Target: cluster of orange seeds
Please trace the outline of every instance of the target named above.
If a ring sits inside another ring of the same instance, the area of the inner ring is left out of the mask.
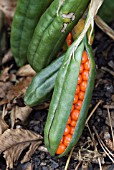
[[[77,121],[79,117],[80,112],[86,89],[89,75],[90,65],[88,57],[86,51],[84,51],[82,55],[82,59],[80,67],[80,72],[78,78],[78,82],[76,88],[76,92],[74,98],[74,100],[72,106],[71,112],[69,117],[68,120],[64,133],[57,150],[56,153],[57,154],[62,154],[65,150],[66,148],[69,144],[72,138],[72,136],[74,132],[74,130],[76,126]]]

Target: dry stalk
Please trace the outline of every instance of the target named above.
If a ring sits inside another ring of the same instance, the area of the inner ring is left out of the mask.
[[[69,155],[66,163],[65,168],[64,170],[67,170],[69,165],[70,160],[74,149],[74,147],[73,147]]]
[[[6,108],[6,104],[5,106],[4,104],[2,114],[2,119],[4,120]]]
[[[110,152],[108,152],[108,148],[106,146],[104,147],[102,143],[104,142],[100,138],[95,127],[93,126],[93,129],[95,133],[98,140],[98,141],[103,150],[109,158],[114,163],[114,159],[111,156],[112,154],[110,154]],[[107,148],[107,151],[106,148]],[[102,142],[101,142],[102,141]],[[105,145],[105,144],[104,145]]]
[[[108,109],[106,108],[110,109],[114,109],[114,105],[103,105],[103,108],[105,108]]]
[[[97,14],[95,17],[95,22],[100,29],[104,32],[111,38],[114,40],[114,31],[101,19]]]
[[[111,70],[105,67],[101,67],[102,70],[106,71],[112,75],[113,77],[114,75],[114,71]]]
[[[93,114],[101,103],[104,101],[100,100],[99,101],[93,109],[87,119],[85,124],[87,127],[88,122]]]
[[[79,162],[76,167],[75,170],[78,170],[79,166],[80,166],[81,162]]]
[[[99,154],[95,141],[94,136],[93,136],[88,124],[87,122],[87,125],[90,135],[92,139],[93,143],[96,153],[97,154]],[[101,161],[100,156],[98,156],[98,159],[100,170],[102,170]],[[99,101],[96,106],[101,102]]]
[[[103,170],[101,165],[101,161],[99,157],[98,158],[98,159],[100,170]]]
[[[91,0],[89,7],[89,8],[85,24],[84,28],[81,33],[80,35],[74,43],[74,46],[72,50],[71,51],[69,58],[71,58],[71,56],[74,56],[74,53],[81,42],[85,36],[90,26],[91,26],[92,30],[91,29],[91,33],[94,27],[94,18],[98,11],[104,0]]]
[[[114,135],[112,126],[111,115],[109,109],[110,108],[107,108],[108,116],[110,124],[111,132],[112,136],[113,148],[114,146]]]

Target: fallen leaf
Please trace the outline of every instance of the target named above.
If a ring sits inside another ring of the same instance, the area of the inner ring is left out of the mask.
[[[16,146],[22,143],[29,142],[37,141],[41,141],[42,140],[42,136],[37,134],[34,132],[28,130],[20,129],[9,129],[5,131],[0,137],[0,154],[10,148],[14,146]],[[4,142],[4,146],[3,144]]]
[[[32,79],[32,77],[28,77],[24,79],[18,83],[9,90],[7,94],[7,98],[8,102],[12,101],[13,99],[18,97],[22,95],[26,92],[26,90]]]
[[[3,151],[4,157],[6,159],[7,169],[9,168],[13,168],[13,164],[18,160],[23,150],[30,146],[30,148],[28,152],[27,151],[27,156],[24,157],[26,161],[28,156],[29,159],[30,157],[33,153],[32,148],[35,152],[35,148],[37,148],[41,143],[42,139],[43,139],[41,135],[39,135],[34,132],[28,130],[20,129],[7,129],[0,137],[0,155]]]
[[[23,67],[19,68],[19,69],[16,74],[16,75],[21,76],[35,76],[36,74],[36,73],[29,64],[25,65]]]
[[[16,162],[19,158],[23,150],[27,148],[30,144],[29,142],[21,144],[20,144],[17,146],[11,147],[13,148],[7,149],[4,153],[4,155],[3,155],[6,161],[7,169],[9,168],[12,169],[13,168],[13,164],[16,163]]]
[[[6,99],[6,96],[9,90],[12,90],[10,89],[14,86],[13,85],[11,82],[7,82],[3,83],[5,82],[0,82],[0,96],[1,100],[2,98]]]
[[[25,122],[25,121],[28,117],[32,110],[29,106],[22,107],[14,106],[12,110],[10,115],[11,121],[11,128],[13,128],[15,124],[15,123],[19,122],[23,123],[21,122]]]
[[[0,135],[4,133],[4,131],[8,129],[8,125],[7,124],[4,120],[5,119],[0,118]]]
[[[12,65],[9,67],[7,67],[3,69],[1,74],[0,77],[0,81],[5,82],[9,79],[10,76],[8,72],[12,67]]]
[[[13,56],[11,50],[12,49],[8,50],[8,51],[4,56],[2,60],[2,64],[4,64],[11,60]]]
[[[33,154],[34,154],[35,151],[39,146],[42,142],[40,141],[38,142],[32,142],[30,146],[28,151],[26,153],[24,157],[21,162],[22,163],[28,162]]]
[[[33,164],[29,162],[28,161],[26,168],[26,170],[33,170]]]
[[[2,99],[0,102],[0,106],[1,105],[7,104],[7,100],[6,99]]]

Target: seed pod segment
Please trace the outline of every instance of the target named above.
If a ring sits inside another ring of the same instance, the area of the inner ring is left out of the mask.
[[[81,44],[76,51],[73,57],[69,58],[70,53],[72,49],[72,44],[69,48],[65,56],[64,62],[62,64],[57,77],[53,95],[51,103],[45,128],[45,144],[49,150],[52,155],[54,155],[59,144],[62,136],[64,132],[68,119],[74,98],[74,94],[76,90],[76,84],[78,80],[79,67],[81,62],[81,58],[84,47],[84,43],[81,43]],[[56,130],[56,131],[54,130],[55,128]],[[69,83],[70,81],[70,85]]]
[[[38,73],[36,75],[32,80],[32,81],[29,86],[25,94],[24,99],[25,104],[29,106],[34,106],[42,103],[48,100],[49,98],[52,94],[52,93],[54,86],[57,74],[61,64],[62,64],[63,58],[64,60],[64,55],[62,55],[62,56],[58,58],[54,61],[48,66],[42,70]]]
[[[36,72],[40,71],[40,70],[48,65],[52,60],[58,51],[62,46],[68,34],[72,29],[82,15],[86,8],[90,0],[64,0],[54,0],[49,7],[41,17],[39,22],[34,32],[30,45],[28,49],[28,53],[27,57],[30,64]]]
[[[76,121],[76,126],[73,133],[72,137],[68,134],[69,136],[65,138],[65,142],[62,144],[67,144],[67,139],[71,141],[69,143],[68,145],[63,152],[59,155],[60,157],[66,155],[77,142],[79,139],[82,133],[85,123],[91,99],[93,89],[94,85],[95,69],[95,65],[94,61],[91,47],[88,45],[87,40],[84,40],[80,45],[75,52],[74,56],[75,57],[70,60],[69,58],[69,62],[67,65],[68,58],[68,54],[71,49],[72,49],[73,45],[73,43],[69,48],[64,61],[59,71],[56,81],[55,87],[50,106],[46,124],[45,129],[45,144],[51,154],[51,155],[55,155],[56,152],[60,142],[63,136],[68,119],[70,115],[70,111],[72,106],[76,90],[80,69],[82,52],[85,50],[88,56],[88,57],[90,64],[89,77],[87,82],[87,86],[82,104],[81,108],[79,110],[79,116],[77,122],[76,120],[72,120],[72,121]]]

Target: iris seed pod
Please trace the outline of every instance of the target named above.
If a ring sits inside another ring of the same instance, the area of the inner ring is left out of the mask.
[[[28,46],[30,42],[33,35],[34,30],[42,14],[46,9],[49,5],[50,4],[50,0],[18,0],[18,1],[15,14],[14,17],[11,29],[11,49],[16,62],[18,66],[20,66],[24,65],[27,61],[27,54]]]
[[[88,4],[90,0],[64,0],[54,0],[49,7],[41,17],[39,22],[38,25],[37,25],[34,33],[29,47],[27,56],[29,63],[33,69],[37,72],[38,72],[43,68],[47,66],[53,59],[56,54],[62,46],[68,34],[73,28],[76,24],[86,9]]]
[[[69,58],[71,51],[74,47],[74,43],[70,46],[65,56],[65,58],[58,73],[52,98],[50,105],[49,111],[45,127],[44,136],[45,144],[51,155],[59,154],[60,157],[66,155],[78,141],[81,135],[84,128],[87,115],[91,100],[93,88],[94,88],[95,70],[95,64],[93,56],[91,47],[88,45],[87,40],[84,39],[78,47],[74,53],[74,55]],[[74,129],[72,128],[70,133],[68,133],[68,138],[66,142],[65,133],[67,123],[70,127],[71,126],[74,126]],[[89,57],[87,59],[89,63],[89,65],[84,63],[82,55],[84,51],[88,55],[85,55]],[[88,76],[86,76],[82,75],[84,68],[90,69],[88,71]],[[79,94],[80,90],[81,91],[85,93],[80,94],[80,97],[84,99],[78,99],[79,95],[77,95],[77,100],[75,94]],[[61,142],[63,148],[62,152],[58,152]],[[68,121],[71,117],[72,123],[69,124],[68,123]],[[80,70],[80,67],[83,63],[83,66]],[[74,115],[71,115],[72,112],[74,112]],[[86,82],[85,84],[83,83]],[[74,104],[75,101],[75,106]]]

